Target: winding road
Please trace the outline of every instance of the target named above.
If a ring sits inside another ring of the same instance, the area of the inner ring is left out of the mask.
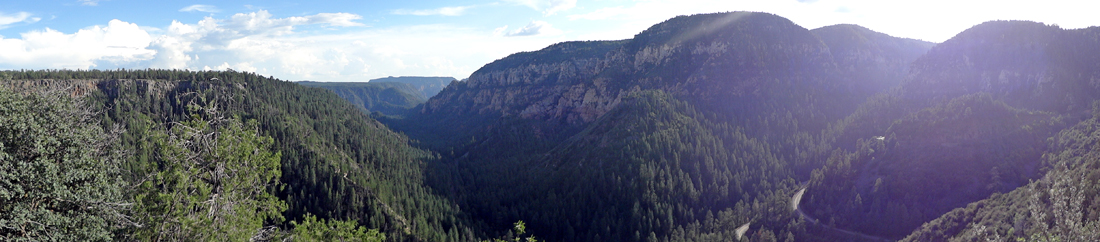
[[[800,209],[799,205],[803,195],[807,188],[805,185],[791,197],[791,203],[792,209],[798,213],[802,219],[811,223],[811,224],[819,226],[838,233],[852,237],[848,241],[882,241],[889,242],[894,241],[889,239],[881,237],[869,235],[844,229],[837,228],[823,223],[809,215]]]

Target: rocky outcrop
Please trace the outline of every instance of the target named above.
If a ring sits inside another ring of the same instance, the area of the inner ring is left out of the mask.
[[[179,82],[163,80],[133,79],[69,79],[65,80],[51,79],[38,79],[36,80],[14,80],[0,81],[0,84],[18,92],[51,92],[58,91],[67,93],[73,98],[83,97],[97,91],[117,91],[118,86],[132,86],[139,89],[143,94],[152,95],[159,97],[163,97],[166,92],[176,87]]]
[[[624,90],[610,85],[611,79],[597,77],[608,66],[605,58],[588,58],[564,61],[556,63],[541,63],[529,64],[507,69],[478,71],[465,81],[454,83],[426,103],[423,109],[424,113],[451,112],[477,114],[517,115],[524,118],[551,119],[560,119],[572,123],[582,123],[592,121],[619,103],[624,94]]]

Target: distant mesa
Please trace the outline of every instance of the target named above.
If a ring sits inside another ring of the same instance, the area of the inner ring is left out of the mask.
[[[324,82],[302,81],[297,83],[305,86],[322,88],[330,90],[366,112],[371,113],[377,112],[388,115],[401,115],[407,110],[425,102],[456,79],[452,77],[391,77],[373,79],[368,82]]]
[[[437,94],[445,87],[453,81],[458,81],[453,77],[431,77],[409,76],[394,77],[394,75],[382,78],[372,79],[368,82],[385,82],[404,83],[412,85],[423,95],[428,98],[429,98]]]

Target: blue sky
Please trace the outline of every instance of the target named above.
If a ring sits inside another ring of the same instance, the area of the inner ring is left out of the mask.
[[[730,11],[759,11],[775,13],[809,29],[841,23],[858,24],[889,35],[940,42],[969,27],[990,20],[1031,20],[1073,29],[1100,25],[1094,1],[1051,0],[1047,1],[879,0],[497,0],[421,1],[205,1],[45,0],[31,1],[1,0],[0,5],[0,69],[78,69],[159,68],[200,70],[230,68],[290,80],[339,81],[363,81],[384,76],[450,76],[464,78],[484,64],[516,52],[537,50],[554,43],[575,40],[612,40],[629,38],[652,25],[678,15]]]

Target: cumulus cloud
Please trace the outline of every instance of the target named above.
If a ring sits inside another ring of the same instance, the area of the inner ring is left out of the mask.
[[[560,34],[562,31],[555,28],[550,24],[544,21],[532,21],[526,26],[507,33],[505,36],[523,36],[546,35],[553,35]],[[499,27],[496,31],[500,31]],[[507,29],[507,26],[503,27]]]
[[[217,19],[209,16],[195,24],[184,24],[175,20],[165,31],[163,35],[156,38],[150,47],[159,53],[147,64],[153,67],[183,69],[197,63],[201,54],[213,60],[247,60],[251,58],[267,59],[274,58],[278,59],[281,54],[294,53],[295,47],[283,41],[273,39],[294,34],[295,26],[316,25],[335,27],[362,26],[363,24],[356,22],[362,16],[346,13],[322,13],[313,15],[282,18],[274,18],[268,11],[262,10],[257,12],[236,14],[226,19]],[[232,66],[237,70],[261,70],[250,64],[246,66],[237,66],[248,61],[243,61],[232,65],[224,65],[214,64],[215,68]]]
[[[149,34],[134,24],[118,20],[111,20],[106,27],[94,26],[82,29],[72,34],[66,34],[49,28],[39,31],[33,31],[22,34],[21,39],[0,39],[0,59],[0,67],[15,68],[17,64],[19,68],[57,68],[80,69],[94,68],[102,64],[112,64],[141,61],[151,59],[156,51],[147,49],[152,39]]]
[[[215,13],[221,11],[214,6],[210,5],[195,4],[195,5],[188,6],[180,9],[179,11],[182,12],[200,12]]]
[[[42,19],[37,17],[32,17],[33,15],[29,13],[25,12],[20,12],[10,15],[8,14],[0,13],[0,29],[4,29],[12,24],[19,23],[34,23]]]
[[[509,0],[511,2],[529,7],[535,10],[540,11],[547,16],[553,15],[558,12],[568,10],[574,8],[576,5],[576,0]]]
[[[563,36],[546,34],[560,31],[539,20],[521,29],[501,28],[496,36],[491,34],[492,29],[481,29],[448,24],[420,25],[383,28],[346,28],[338,31],[332,29],[350,26],[363,26],[358,15],[343,13],[327,13],[301,16],[275,17],[264,10],[218,18],[208,16],[196,22],[173,21],[167,26],[150,27],[114,20],[103,26],[93,26],[71,33],[50,29],[23,33],[21,38],[0,38],[0,69],[87,69],[142,68],[234,70],[254,72],[288,80],[363,81],[383,76],[426,75],[465,77],[485,63],[521,51],[530,51],[565,40]],[[524,38],[498,38],[511,33],[523,35],[537,35]],[[439,41],[444,35],[447,41]]]
[[[279,59],[283,56],[293,55],[301,46],[277,38],[293,35],[296,27],[311,25],[334,27],[361,26],[359,15],[344,13],[322,13],[313,15],[276,18],[266,11],[235,14],[227,19],[205,18],[194,24],[185,24],[175,20],[165,29],[158,31],[158,36],[149,35],[148,28],[118,20],[112,20],[105,26],[92,26],[70,34],[47,28],[42,30],[23,33],[21,38],[0,38],[0,68],[57,68],[78,69],[101,68],[138,68],[145,67],[179,69],[197,69],[208,66],[231,68],[248,71],[263,70],[248,58],[265,59]],[[37,21],[28,14],[20,13],[13,15],[0,15],[0,21],[5,25],[18,22]],[[317,58],[301,58],[301,60],[319,62]],[[206,59],[219,62],[215,64],[204,64]],[[194,7],[195,11],[200,11],[205,7]]]
[[[391,11],[391,14],[400,15],[408,15],[427,16],[431,15],[452,16],[460,16],[464,14],[467,9],[472,8],[469,6],[458,6],[456,7],[444,7],[435,9],[415,10],[400,9]]]

